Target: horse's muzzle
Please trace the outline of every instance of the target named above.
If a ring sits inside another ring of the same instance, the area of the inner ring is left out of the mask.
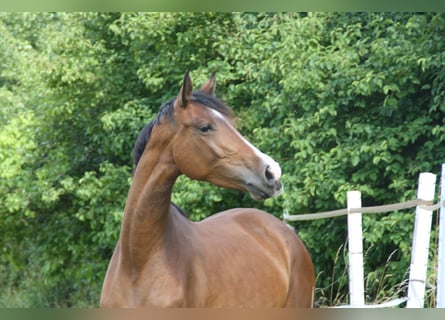
[[[282,193],[283,187],[281,180],[281,170],[280,165],[271,159],[271,163],[265,166],[264,175],[259,179],[254,182],[250,182],[246,183],[246,187],[253,199],[258,200],[264,200],[273,197],[277,196]]]
[[[253,199],[258,201],[267,199],[273,197],[277,196],[281,193],[283,189],[282,184],[280,181],[276,181],[273,187],[263,188],[253,185],[255,184],[248,183],[246,184],[246,188]]]

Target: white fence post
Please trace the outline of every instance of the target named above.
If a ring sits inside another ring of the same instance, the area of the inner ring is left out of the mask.
[[[445,308],[445,208],[444,204],[445,198],[445,164],[442,164],[441,173],[440,196],[440,207],[439,226],[438,255],[437,278],[437,308]]]
[[[349,258],[349,280],[350,302],[351,307],[364,307],[364,282],[363,259],[362,223],[362,213],[352,213],[348,212],[348,236]],[[347,208],[350,209],[362,208],[361,199],[361,193],[358,191],[347,191]]]
[[[416,209],[411,258],[410,271],[408,287],[408,295],[407,308],[423,308],[424,306],[425,283],[427,270],[429,246],[432,218],[432,211],[424,209],[417,205]],[[417,198],[427,201],[432,201],[434,198],[436,178],[435,174],[423,172],[419,176],[419,183],[418,187]]]

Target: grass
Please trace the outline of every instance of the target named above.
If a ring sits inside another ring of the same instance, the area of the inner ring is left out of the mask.
[[[50,286],[40,279],[35,279],[28,277],[25,284],[23,281],[17,284],[10,283],[9,285],[0,282],[0,308],[69,308],[73,307],[78,308],[98,307],[98,293],[97,288],[92,288],[88,286],[81,288],[74,288],[69,281]]]
[[[5,288],[0,289],[0,308],[27,308],[32,306],[32,304],[29,299],[29,294],[28,294],[23,290],[12,289],[12,288],[7,287]]]
[[[365,274],[364,284],[365,288],[365,304],[370,305],[377,305],[407,296],[408,290],[409,268],[406,270],[404,280],[394,285],[390,284],[393,276],[390,272],[390,267],[393,262],[393,258],[397,251],[396,250],[389,254],[382,268],[378,270]],[[315,295],[317,304],[321,307],[336,307],[349,304],[348,263],[348,257],[346,245],[342,244],[338,249],[333,264],[333,268],[330,276],[331,282],[325,287],[316,288]],[[436,304],[436,287],[432,284],[436,283],[437,250],[434,249],[435,245],[432,245],[427,276],[425,295],[425,308],[434,308]],[[320,272],[317,276],[317,283],[321,282],[325,272]],[[366,259],[367,253],[371,248],[370,247],[364,255],[364,262],[366,265]],[[407,303],[402,303],[398,307],[404,307]],[[432,242],[437,243],[433,237]]]

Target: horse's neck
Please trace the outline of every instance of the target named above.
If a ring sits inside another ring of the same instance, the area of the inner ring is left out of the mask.
[[[124,214],[120,239],[121,245],[121,254],[122,262],[133,270],[136,270],[144,265],[150,256],[160,245],[169,225],[171,217],[169,213],[170,209],[172,189],[178,175],[177,168],[171,163],[165,160],[163,156],[153,152],[145,152],[136,169],[131,187],[129,193]]]

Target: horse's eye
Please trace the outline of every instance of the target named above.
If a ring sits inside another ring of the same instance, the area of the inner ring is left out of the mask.
[[[212,126],[209,124],[205,124],[207,125],[204,125],[199,128],[200,132],[204,134],[208,133],[213,130]]]

